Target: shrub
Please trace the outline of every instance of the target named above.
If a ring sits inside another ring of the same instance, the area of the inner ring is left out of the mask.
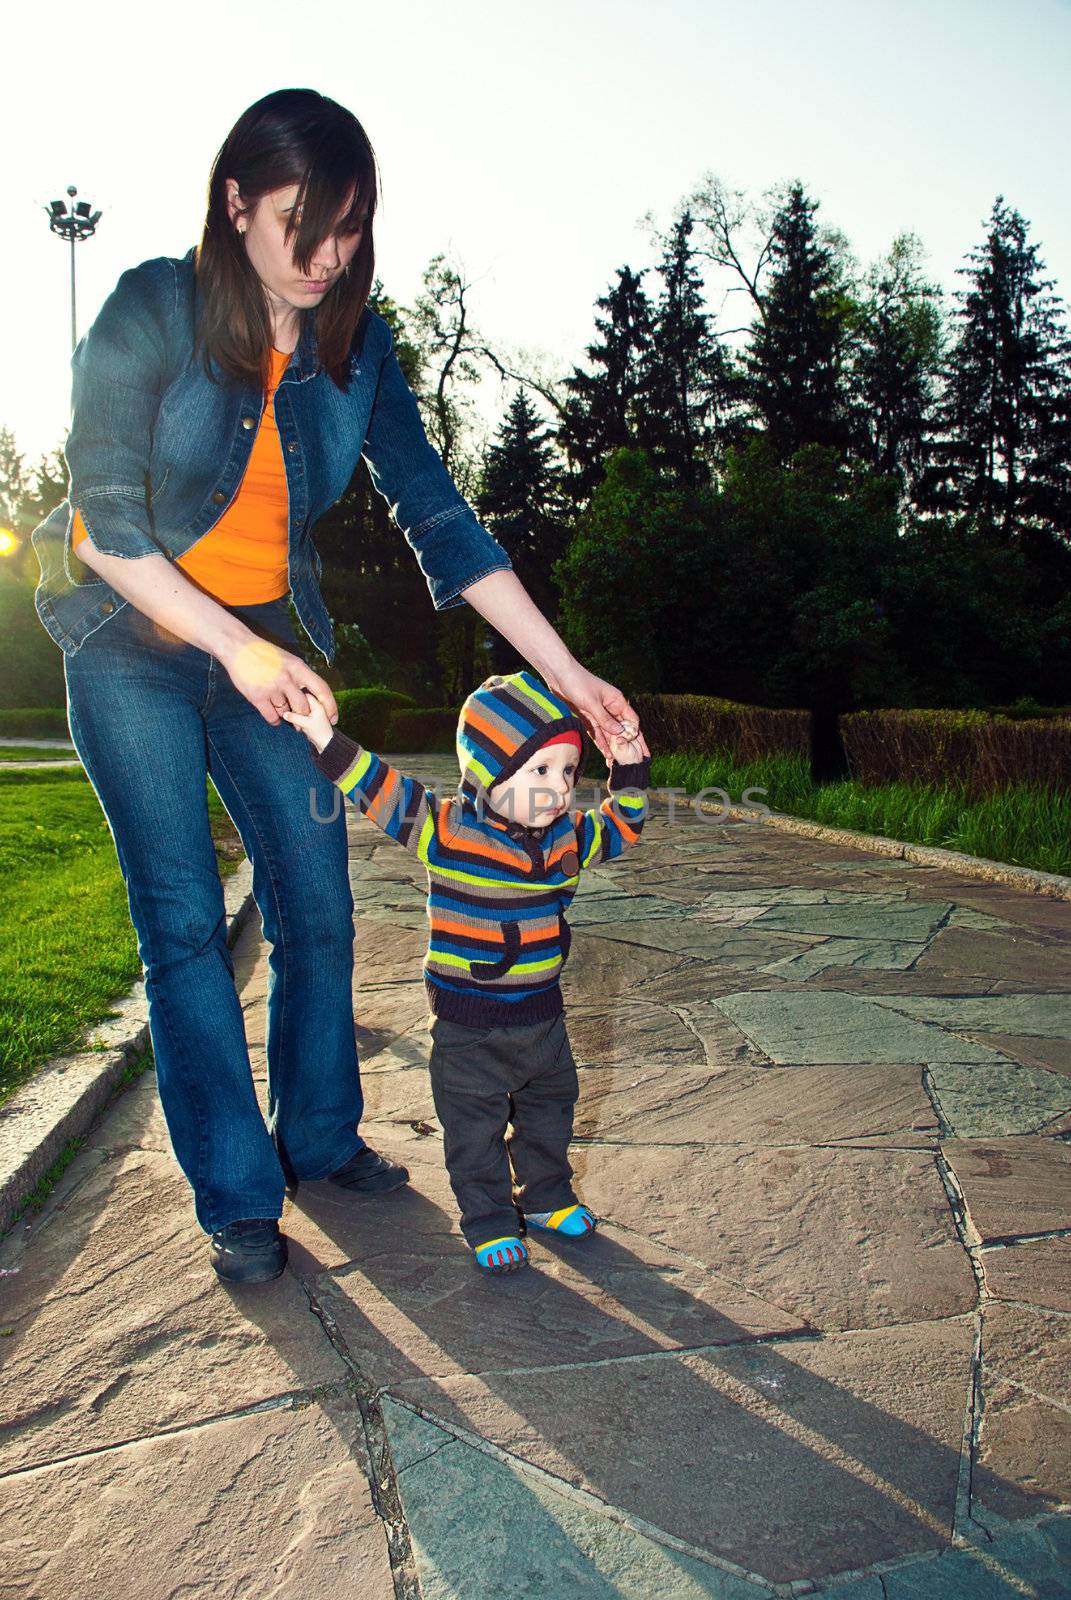
[[[65,707],[46,706],[42,707],[12,709],[0,708],[0,737],[33,738],[57,738],[66,740],[70,738]]]
[[[377,752],[384,749],[388,723],[394,709],[414,708],[416,703],[409,695],[382,688],[341,689],[336,695],[339,711],[338,730],[365,747]]]
[[[382,748],[387,751],[405,751],[454,754],[458,713],[453,707],[438,708],[400,707],[391,712],[386,732],[386,739]]]

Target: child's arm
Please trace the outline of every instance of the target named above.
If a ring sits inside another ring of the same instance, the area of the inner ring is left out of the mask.
[[[434,832],[438,804],[434,793],[412,778],[401,773],[380,757],[334,729],[320,702],[308,691],[312,709],[306,717],[290,711],[281,713],[284,719],[303,731],[314,747],[314,764],[381,830],[427,863],[427,845]]]
[[[581,869],[619,856],[628,846],[638,843],[649,805],[646,795],[622,794],[622,790],[646,790],[649,782],[650,756],[644,755],[639,741],[610,736],[611,762],[607,785],[610,792],[598,808],[575,812],[573,818],[578,840],[578,852]]]

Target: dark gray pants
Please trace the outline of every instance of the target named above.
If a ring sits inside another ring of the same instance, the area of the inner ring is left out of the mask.
[[[524,1026],[473,1028],[434,1015],[431,1020],[430,1078],[436,1112],[444,1131],[444,1154],[451,1185],[461,1210],[461,1229],[468,1243],[474,1248],[493,1239],[518,1232],[518,1211],[554,1210],[577,1203],[567,1152],[580,1085],[562,1013],[555,1018]]]

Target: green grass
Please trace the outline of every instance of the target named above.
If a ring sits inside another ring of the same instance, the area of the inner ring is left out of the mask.
[[[906,842],[941,847],[1017,866],[1066,875],[1071,874],[1071,793],[1023,784],[971,802],[961,784],[928,785],[901,783],[867,787],[853,781],[814,786],[805,759],[783,754],[748,763],[738,763],[729,755],[676,753],[652,758],[651,788],[684,788],[690,796],[709,786],[726,791],[734,804],[767,805],[771,810],[837,827],[894,838]],[[746,789],[766,790],[742,800]],[[716,794],[705,797],[716,805],[722,798]]]
[[[111,1003],[140,976],[141,967],[113,842],[97,798],[82,771],[0,772],[0,1104],[50,1057],[77,1047],[88,1028],[115,1015]],[[218,797],[209,789],[210,818],[222,875],[234,872],[243,855],[238,837]]]
[[[58,749],[54,747],[12,746],[0,745],[0,761],[50,761],[55,760],[68,761],[77,760],[77,753],[72,749]]]

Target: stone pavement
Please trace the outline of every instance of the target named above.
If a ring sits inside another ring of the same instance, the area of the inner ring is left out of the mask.
[[[638,850],[587,875],[569,913],[575,937],[566,980],[569,1024],[582,1082],[574,1157],[579,1191],[603,1222],[584,1245],[535,1238],[532,1269],[499,1279],[481,1278],[458,1232],[425,1071],[428,1038],[419,964],[426,937],[422,868],[351,811],[352,876],[358,908],[356,1006],[370,1142],[411,1166],[410,1188],[373,1202],[307,1184],[286,1211],[291,1267],[275,1285],[228,1290],[214,1281],[147,1074],[99,1122],[42,1213],[0,1245],[3,1394],[0,1593],[25,1600],[361,1597],[724,1600],[827,1591],[845,1600],[1071,1595],[1071,1433],[1071,912],[1067,903],[742,822],[726,824],[656,805]],[[254,924],[235,950],[256,1073],[263,1084],[266,960]],[[454,781],[449,757],[397,759],[429,780]]]

